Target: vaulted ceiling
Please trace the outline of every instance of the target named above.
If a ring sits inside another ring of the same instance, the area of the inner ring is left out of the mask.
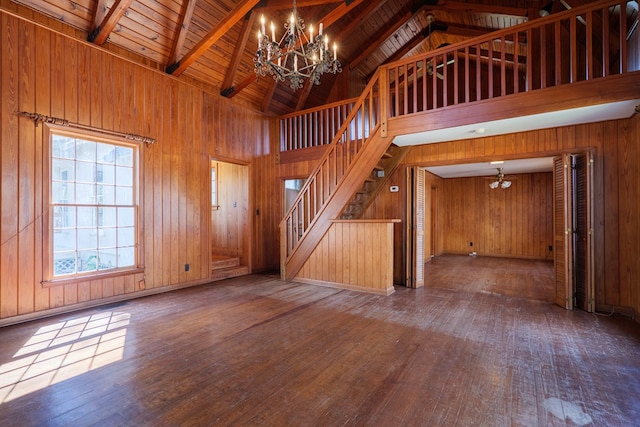
[[[278,115],[357,95],[368,79],[380,65],[447,44],[453,44],[470,38],[537,18],[544,7],[549,6],[552,13],[590,2],[585,0],[476,0],[471,2],[438,0],[297,0],[297,10],[307,25],[324,23],[325,32],[338,46],[338,56],[344,71],[338,75],[324,75],[320,86],[313,85],[294,91],[285,83],[276,84],[271,77],[256,77],[253,58],[256,52],[257,34],[261,16],[275,23],[280,33],[292,10],[293,0],[12,0],[84,32],[90,42],[109,48],[113,46],[133,52],[141,61],[172,74],[193,80],[228,97],[235,97],[266,113]]]

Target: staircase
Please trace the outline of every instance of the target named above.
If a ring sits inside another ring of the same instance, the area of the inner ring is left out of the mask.
[[[211,263],[211,280],[214,281],[249,274],[249,269],[246,265],[241,267],[239,257],[220,255],[213,255]]]
[[[336,218],[358,219],[406,154],[406,150],[391,146],[394,136],[450,128],[512,117],[516,104],[520,115],[528,115],[638,98],[640,94],[640,67],[629,53],[637,51],[637,40],[625,38],[637,17],[637,2],[602,0],[472,39],[379,67],[358,100],[348,106],[349,112],[291,207],[280,224],[281,275],[284,280],[293,279]],[[312,141],[309,146],[323,146],[323,141]],[[302,148],[285,142],[282,146]],[[440,69],[440,73],[429,72],[436,68]]]
[[[409,147],[399,147],[392,144],[378,162],[371,172],[365,179],[360,188],[354,195],[351,200],[345,207],[340,216],[341,219],[359,219],[377,195],[385,186],[392,174],[405,157],[409,150]]]

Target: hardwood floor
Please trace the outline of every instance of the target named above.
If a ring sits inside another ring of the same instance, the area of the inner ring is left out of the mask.
[[[517,297],[553,303],[554,293],[554,281],[553,260],[547,261],[479,256],[445,255],[434,258],[429,262],[425,264],[425,286],[429,287],[449,289],[468,292],[477,292]]]
[[[494,286],[496,272],[484,272],[480,260],[460,260],[458,271],[464,278],[449,277],[457,286],[433,285],[416,290],[399,287],[388,297],[281,281],[274,275],[252,275],[0,329],[0,426],[193,426],[230,425],[512,426],[637,425],[640,415],[640,326],[632,320],[565,310],[533,297],[514,283],[502,283],[501,288],[518,295],[503,295]],[[510,280],[536,280],[536,267]],[[426,268],[434,269],[447,263],[455,270],[455,260],[442,258]]]

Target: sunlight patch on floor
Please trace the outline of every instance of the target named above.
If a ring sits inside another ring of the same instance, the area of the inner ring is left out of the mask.
[[[40,328],[15,354],[12,361],[4,363],[0,366],[0,404],[14,399],[120,360],[123,356],[126,337],[126,327],[130,321],[130,314],[119,312],[105,312],[56,323]]]

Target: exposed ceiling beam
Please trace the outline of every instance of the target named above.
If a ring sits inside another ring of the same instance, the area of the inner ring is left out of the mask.
[[[175,76],[179,76],[183,72],[195,61],[202,55],[226,33],[231,28],[247,14],[261,0],[245,0],[235,5],[237,6],[215,26],[209,32],[209,33],[178,61],[168,66],[166,72]]]
[[[518,17],[526,17],[529,9],[525,8],[519,8],[485,4],[479,4],[444,0],[437,3],[439,4],[434,10],[442,9],[454,12],[470,12],[486,14],[497,14]]]
[[[329,28],[333,24],[360,4],[364,0],[353,0],[347,6],[347,1],[334,9],[324,17],[318,20],[318,22],[322,22],[325,29]],[[243,89],[257,79],[257,75],[253,73],[246,77],[239,85],[229,88],[233,90],[224,95],[231,98],[238,94]]]
[[[116,0],[109,11],[101,22],[89,34],[87,40],[98,45],[103,45],[119,20],[131,4],[132,0]]]
[[[277,86],[277,81],[272,79],[272,80],[269,84],[266,95],[265,96],[262,103],[262,111],[266,113],[269,109],[269,107],[273,98],[274,93]]]
[[[196,0],[184,0],[182,7],[181,15],[180,15],[176,32],[170,54],[169,55],[167,63],[170,64],[177,62],[179,54],[182,50],[191,21],[196,2]]]
[[[225,93],[230,90],[233,91],[232,87],[234,78],[247,44],[255,19],[256,13],[252,10],[248,15],[244,21],[240,34],[240,36],[229,65],[226,72],[225,78],[222,84],[222,89],[221,93]]]
[[[277,10],[292,9],[292,0],[269,0],[263,5],[259,5],[259,11]],[[296,2],[298,8],[301,8],[319,5],[324,5],[332,3],[339,3],[345,0],[299,0]]]
[[[394,25],[381,35],[377,35],[375,40],[368,44],[368,47],[363,51],[349,64],[348,68],[351,70],[355,68],[364,60],[368,57],[384,43],[390,37],[410,19],[413,17],[414,13],[410,11],[399,17],[395,17],[390,21],[395,23]]]
[[[98,28],[103,21],[109,10],[107,6],[107,0],[97,0],[95,8],[93,21],[92,25],[92,29]]]

